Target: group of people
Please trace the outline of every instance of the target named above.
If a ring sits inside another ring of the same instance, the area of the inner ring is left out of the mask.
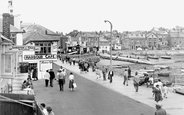
[[[36,81],[38,80],[37,70],[36,66],[35,68],[33,67],[31,68],[29,68],[28,71],[28,76],[31,80]]]
[[[57,80],[57,81],[59,85],[59,89],[60,91],[64,91],[64,88],[65,80],[67,76],[67,74],[66,69],[61,66],[59,70],[58,69],[57,74],[55,78],[55,74],[52,69],[48,70],[46,70],[46,72],[44,76],[45,82],[45,87],[49,87],[48,86],[50,80],[50,86],[53,87],[53,81],[54,79]],[[71,72],[68,77],[69,81],[69,87],[71,91],[74,91],[75,86],[76,88],[76,83],[74,81],[74,76],[72,72]]]
[[[47,72],[44,74],[45,83],[45,87],[48,87],[49,83],[50,80],[50,87],[53,87],[53,81],[55,78],[55,74],[53,70],[51,69],[45,71]]]
[[[153,78],[153,76],[149,76],[151,77],[150,81],[151,80],[150,82],[153,82],[153,86],[152,89],[154,90],[152,90],[154,98],[155,98],[156,105],[156,109],[157,109],[155,113],[155,115],[167,115],[166,112],[162,107],[161,101],[163,100],[163,97],[167,98],[168,88],[165,84],[164,85],[159,78],[158,81],[154,82],[152,78]],[[138,92],[138,88],[140,84],[139,85],[140,81],[139,76],[138,77],[138,72],[135,72],[135,76],[133,78],[133,84],[135,88],[135,91]]]
[[[41,103],[40,105],[40,109],[41,109],[43,114],[46,115],[54,115],[54,111],[53,113],[51,106],[46,106],[46,104],[45,103]]]

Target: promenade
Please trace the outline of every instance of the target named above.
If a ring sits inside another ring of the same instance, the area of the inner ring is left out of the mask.
[[[59,61],[55,62],[54,63],[60,66],[62,66],[70,71],[75,72],[73,73],[79,74],[83,77],[99,84],[110,89],[135,100],[140,103],[143,103],[151,107],[155,108],[156,101],[155,103],[154,98],[152,95],[152,89],[145,86],[140,86],[139,88],[139,92],[135,92],[135,90],[133,86],[133,82],[131,78],[129,81],[128,86],[124,86],[123,83],[123,78],[118,76],[114,76],[113,80],[114,81],[110,84],[108,80],[107,81],[103,81],[102,78],[97,80],[96,77],[95,72],[92,72],[90,68],[90,71],[87,73],[82,73],[81,75],[79,68],[77,64],[75,65],[71,65],[67,63],[64,63],[64,65],[61,61],[57,60]],[[174,93],[171,91],[169,91],[168,98],[162,101],[163,107],[167,112],[170,115],[183,115],[184,111],[184,96]]]

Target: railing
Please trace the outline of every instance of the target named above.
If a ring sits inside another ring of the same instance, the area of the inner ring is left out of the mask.
[[[81,59],[88,58],[94,56],[95,56],[97,55],[93,53],[91,54],[80,54],[70,55],[62,54],[58,56],[59,57],[60,56],[61,58],[67,56],[71,58]]]

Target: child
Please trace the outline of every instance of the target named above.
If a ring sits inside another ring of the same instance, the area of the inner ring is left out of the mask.
[[[163,97],[167,98],[168,90],[168,86],[167,88],[166,84],[163,84]]]

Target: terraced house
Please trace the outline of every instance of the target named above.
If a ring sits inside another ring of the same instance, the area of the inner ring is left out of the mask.
[[[1,67],[0,72],[0,85],[1,89],[0,92],[11,92],[12,90],[13,79],[14,79],[20,75],[20,72],[18,66],[18,52],[13,52],[9,51],[9,48],[13,46],[11,45],[16,45],[20,43],[18,42],[22,40],[21,36],[24,31],[20,29],[18,29],[20,25],[20,21],[14,21],[17,20],[15,16],[8,14],[10,13],[5,13],[1,16],[4,18],[0,19],[0,63]],[[15,22],[19,22],[18,24],[13,23]],[[17,27],[13,26],[16,25]]]

